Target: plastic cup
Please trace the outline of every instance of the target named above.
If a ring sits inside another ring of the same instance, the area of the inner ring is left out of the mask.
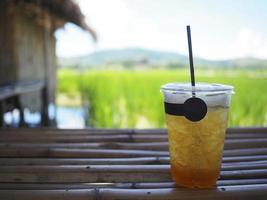
[[[223,154],[225,132],[227,127],[228,113],[230,105],[230,99],[233,92],[233,87],[231,86],[219,84],[197,83],[195,87],[193,88],[190,83],[169,83],[161,87],[161,90],[164,95],[165,110],[166,116],[166,121],[168,132],[171,172],[173,180],[175,181],[177,185],[193,188],[209,188],[215,186],[220,174],[222,154]],[[167,113],[166,103],[174,105],[184,105],[184,103],[187,99],[192,98],[192,91],[195,95],[195,97],[202,99],[206,104],[207,111],[203,119],[196,121],[192,121],[188,119],[180,113],[179,115],[173,114],[169,109]]]

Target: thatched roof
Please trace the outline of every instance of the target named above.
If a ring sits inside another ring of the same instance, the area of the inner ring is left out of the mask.
[[[89,32],[96,41],[96,35],[95,31],[86,24],[84,15],[82,13],[77,3],[73,0],[15,0],[16,3],[22,3],[31,4],[40,8],[48,11],[62,20],[66,22],[71,22],[77,25],[83,29]]]

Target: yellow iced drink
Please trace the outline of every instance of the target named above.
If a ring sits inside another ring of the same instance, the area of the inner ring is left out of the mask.
[[[168,131],[169,147],[171,162],[171,170],[172,176],[178,185],[203,188],[211,187],[215,185],[220,173],[222,155],[224,143],[225,132],[227,125],[227,120],[228,108],[220,107],[208,107],[208,112],[204,119],[198,122],[192,122],[182,116],[178,116],[166,114],[166,120]]]
[[[166,116],[166,121],[168,132],[171,172],[173,178],[177,185],[193,188],[207,188],[214,187],[220,174],[222,156],[223,152],[225,133],[227,127],[228,113],[230,105],[230,100],[234,87],[220,84],[197,83],[193,89],[190,83],[168,83],[160,88],[164,95],[164,104]]]

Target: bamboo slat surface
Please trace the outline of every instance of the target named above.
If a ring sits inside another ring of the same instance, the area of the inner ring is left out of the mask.
[[[165,129],[147,129],[143,130],[129,129],[93,129],[73,130],[47,128],[33,129],[0,129],[0,199],[11,200],[53,200],[59,199],[66,200],[70,199],[75,200],[137,199],[160,199],[164,200],[171,199],[175,200],[184,199],[267,199],[267,128],[261,127],[249,127],[247,128],[231,128],[227,130],[221,175],[215,188],[202,190],[198,189],[193,190],[175,186],[171,179],[169,161],[167,133]]]

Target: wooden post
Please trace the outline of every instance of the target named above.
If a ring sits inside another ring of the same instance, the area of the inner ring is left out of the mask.
[[[40,98],[42,99],[41,103],[42,101],[41,112],[41,125],[44,126],[49,126],[49,120],[48,105],[49,105],[48,98],[47,94],[48,94],[47,90],[47,86],[45,85],[41,92],[41,96]]]
[[[56,66],[52,66],[52,56],[50,40],[51,40],[51,20],[49,15],[45,12],[43,12],[44,24],[43,29],[43,33],[44,51],[43,49],[44,55],[44,80],[45,84],[44,88],[42,92],[42,126],[50,126],[51,122],[49,118],[49,111],[48,113],[49,104],[51,101],[50,93],[51,87],[50,85],[53,78],[52,73],[52,68]]]
[[[19,127],[23,127],[27,125],[26,124],[24,118],[24,112],[23,108],[20,103],[19,99],[19,95],[17,95],[13,98],[15,98],[15,104],[19,111]]]
[[[4,100],[1,100],[0,103],[0,127],[4,127],[5,125],[4,120],[5,108],[5,104]]]

